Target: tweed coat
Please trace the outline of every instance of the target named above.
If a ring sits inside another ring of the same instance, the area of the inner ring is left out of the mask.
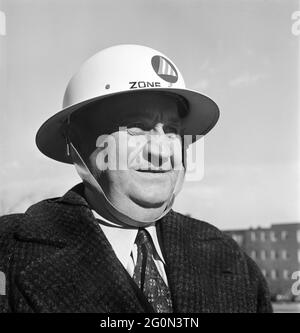
[[[83,184],[79,184],[66,193],[63,197],[44,200],[31,206],[25,213],[8,215],[0,217],[0,269],[5,275],[6,281],[5,295],[0,295],[0,312],[49,312],[58,313],[67,312],[84,313],[88,312],[103,313],[135,313],[152,312],[152,308],[147,302],[117,258],[110,244],[101,230],[83,194]],[[239,247],[232,239],[210,224],[171,211],[157,223],[157,231],[160,244],[166,264],[166,271],[175,313],[247,312],[272,312],[268,288],[265,281],[257,266]]]

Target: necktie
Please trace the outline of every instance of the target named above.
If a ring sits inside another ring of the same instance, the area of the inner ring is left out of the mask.
[[[137,246],[138,250],[137,261],[134,271],[133,278],[136,283],[152,306],[155,312],[160,313],[172,313],[172,304],[169,289],[160,275],[154,261],[153,256],[153,251],[154,249],[151,238],[147,231],[144,229],[139,229],[135,242]]]

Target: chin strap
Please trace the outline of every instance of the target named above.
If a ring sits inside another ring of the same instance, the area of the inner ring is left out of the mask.
[[[72,142],[68,140],[67,144],[68,148],[68,153],[71,157],[78,173],[81,178],[86,185],[91,188],[93,192],[97,194],[101,198],[105,198],[106,207],[105,207],[112,216],[115,217],[122,222],[129,225],[134,225],[142,223],[136,220],[132,217],[127,215],[114,205],[106,195],[98,181],[95,178],[84,161],[80,154],[74,146]],[[153,220],[147,221],[142,222],[150,224],[160,219],[168,213],[171,209],[174,202],[176,196],[180,191],[182,187],[184,179],[185,173],[185,168],[182,168],[178,176],[173,192],[165,209],[160,216]]]

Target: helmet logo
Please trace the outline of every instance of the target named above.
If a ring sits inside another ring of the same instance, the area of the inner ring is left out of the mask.
[[[157,75],[164,80],[171,83],[175,83],[178,79],[178,75],[176,70],[174,66],[170,61],[165,58],[161,56],[155,55],[157,56],[153,56],[151,61],[152,65],[153,68]]]

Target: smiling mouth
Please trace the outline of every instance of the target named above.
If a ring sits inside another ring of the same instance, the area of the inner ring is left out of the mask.
[[[148,173],[164,173],[172,171],[170,170],[165,170],[149,169],[136,169],[135,171],[139,172]]]

